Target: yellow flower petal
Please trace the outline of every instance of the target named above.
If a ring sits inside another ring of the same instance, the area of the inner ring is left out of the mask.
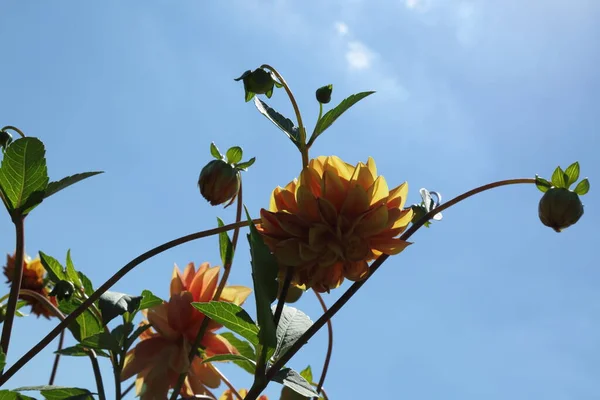
[[[374,205],[380,203],[388,197],[389,193],[387,184],[383,176],[379,176],[374,182],[367,192],[370,199],[370,205]]]
[[[249,288],[244,286],[226,286],[223,290],[220,299],[221,301],[225,301],[233,303],[237,305],[242,305],[251,293],[253,291]]]

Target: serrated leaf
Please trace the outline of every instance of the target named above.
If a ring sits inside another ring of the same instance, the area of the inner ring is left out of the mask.
[[[39,250],[40,260],[53,283],[57,283],[62,280],[69,280],[64,267],[54,258],[46,254]]]
[[[47,198],[56,193],[76,183],[93,176],[104,173],[103,171],[94,171],[90,172],[80,173],[65,177],[58,181],[54,181],[49,183],[44,193],[44,198]]]
[[[60,350],[55,352],[55,354],[60,354],[66,356],[80,357],[89,356],[88,352],[79,344],[66,348]],[[104,351],[99,349],[95,349],[94,351],[98,357],[99,356],[109,358],[110,358],[110,355]]]
[[[252,364],[256,363],[252,360],[242,355],[232,354],[222,354],[220,355],[216,355],[202,360],[202,363],[218,362],[233,361],[242,361],[247,362]]]
[[[255,163],[256,159],[257,158],[253,157],[251,159],[245,162],[240,163],[236,165],[236,168],[239,170],[246,170]]]
[[[311,383],[313,382],[313,376],[311,367],[310,365],[300,372],[300,375],[306,380]]]
[[[216,301],[202,303],[191,303],[195,308],[213,320],[243,337],[255,346],[259,343],[258,338],[258,328],[250,316],[239,306],[232,303]]]
[[[239,354],[251,360],[256,360],[256,354],[252,345],[248,342],[238,338],[233,333],[229,332],[225,332],[220,334],[224,338],[232,345],[235,347]],[[237,360],[233,362],[254,376],[255,370],[256,364]]]
[[[114,351],[118,351],[120,346],[117,340],[111,333],[104,331],[100,332],[85,338],[81,341],[81,345],[95,350],[97,349],[101,349]]]
[[[579,179],[580,169],[579,162],[575,162],[569,166],[565,171],[565,175],[566,174],[568,178],[567,183],[567,188],[574,183]]]
[[[312,144],[316,138],[324,132],[338,118],[346,111],[359,101],[372,94],[376,92],[373,91],[369,91],[367,92],[363,92],[351,95],[345,99],[337,106],[326,113],[320,118],[315,127],[312,135],[309,141],[309,144]]]
[[[536,175],[535,180],[536,187],[542,192],[545,193],[548,189],[552,187],[552,185],[550,182],[543,178]]]
[[[220,160],[223,158],[220,152],[214,142],[211,142],[210,148],[210,152],[212,156],[216,159]]]
[[[77,288],[81,288],[83,285],[80,277],[75,268],[71,258],[70,249],[69,249],[67,253],[66,262],[66,274],[68,278],[68,280],[74,284]]]
[[[587,178],[584,179],[578,183],[574,190],[574,192],[578,194],[579,195],[584,195],[588,193],[590,186],[589,182]]]
[[[284,307],[278,324],[276,330],[277,346],[274,355],[274,359],[276,360],[283,356],[313,323],[307,315],[298,309],[284,305]],[[275,305],[273,308],[273,313],[275,310]]]
[[[228,232],[219,232],[219,245],[221,260],[223,266],[227,265],[231,265],[233,258],[233,246],[231,241],[227,233]],[[223,221],[217,217],[218,226],[223,228],[224,224]]]
[[[142,296],[132,296],[122,293],[108,291],[101,295],[98,301],[98,305],[102,315],[104,325],[108,324],[114,318],[127,312],[132,313],[141,305]]]
[[[103,331],[104,330],[101,322],[90,309],[86,309],[83,313],[76,318],[68,327],[71,332],[77,341],[80,342],[84,339]],[[72,298],[69,300],[63,300],[59,301],[59,309],[65,314],[69,314],[77,308],[79,304]]]
[[[557,187],[558,188],[566,188],[566,185],[565,174],[561,167],[559,165],[555,170],[552,175],[552,179],[551,179],[553,186]]]
[[[261,114],[262,114],[286,134],[291,141],[299,147],[299,128],[295,126],[291,120],[280,114],[257,97],[254,101],[256,107]]]
[[[20,214],[25,215],[42,202],[49,179],[47,173],[44,144],[38,139],[33,137],[26,137],[15,140],[6,150],[0,168],[0,188],[4,196],[8,210],[12,216],[17,209]]]
[[[231,164],[235,164],[241,161],[241,160],[243,156],[243,151],[241,147],[237,146],[232,146],[234,147],[229,148],[226,153],[227,162]]]
[[[273,377],[273,381],[280,383],[288,387],[303,396],[310,397],[318,396],[318,394],[309,382],[305,379],[299,374],[295,371],[289,368],[283,368]]]
[[[259,341],[261,345],[271,348],[276,348],[276,330],[271,309],[271,303],[276,299],[278,290],[277,276],[278,274],[278,265],[274,256],[264,242],[246,209],[246,213],[249,224],[250,233],[247,236],[250,247],[253,283],[256,303],[258,324],[260,328],[259,335]]]
[[[93,399],[92,393],[86,389],[67,387],[47,385],[42,386],[32,386],[15,389],[15,391],[40,391],[45,400],[82,400]]]

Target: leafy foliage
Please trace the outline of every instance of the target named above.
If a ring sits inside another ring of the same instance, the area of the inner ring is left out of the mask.
[[[239,306],[232,303],[217,301],[203,303],[197,302],[192,304],[195,308],[210,318],[246,339],[251,343],[256,346],[259,342],[258,336],[259,330],[252,318]]]

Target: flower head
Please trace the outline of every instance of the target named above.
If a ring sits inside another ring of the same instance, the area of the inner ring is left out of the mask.
[[[170,388],[174,387],[180,374],[187,371],[187,375],[182,391],[185,396],[207,393],[207,388],[217,388],[222,380],[210,363],[202,364],[201,357],[196,357],[190,365],[188,356],[201,324],[205,316],[192,306],[191,302],[207,302],[212,300],[216,292],[220,267],[210,267],[208,263],[201,264],[196,271],[193,263],[189,263],[182,274],[176,265],[174,269],[170,285],[170,300],[148,310],[145,314],[153,329],[148,329],[140,336],[141,340],[134,349],[128,352],[120,379],[125,380],[137,374],[136,392],[144,400],[166,398]],[[204,356],[209,357],[219,354],[237,354],[237,350],[223,337],[215,333],[222,326],[211,320],[200,344],[204,351]],[[243,303],[250,293],[250,289],[242,286],[227,286],[218,300],[231,302],[239,305]]]
[[[49,290],[47,287],[45,278],[46,272],[38,257],[32,261],[30,257],[25,256],[23,263],[23,274],[20,288],[34,291],[47,298],[52,304],[57,305],[56,298],[49,296]],[[31,307],[31,312],[38,316],[43,316],[49,319],[53,315],[44,304],[40,303],[36,298],[23,294],[18,297],[27,302]],[[13,282],[15,272],[15,256],[8,254],[7,261],[4,267],[4,275],[8,278],[7,283]]]
[[[346,278],[354,281],[364,279],[368,273],[368,263],[382,254],[399,254],[409,243],[398,238],[410,222],[413,214],[411,208],[403,209],[408,189],[406,182],[389,191],[385,178],[377,175],[374,159],[369,158],[366,164],[361,162],[354,166],[346,163],[336,156],[322,156],[310,161],[308,166],[301,172],[300,179],[292,181],[284,188],[278,187],[272,193],[270,210],[261,210],[262,223],[259,227],[266,243],[274,253],[283,272],[290,266],[294,269],[292,284],[310,287],[321,292],[338,287]]]

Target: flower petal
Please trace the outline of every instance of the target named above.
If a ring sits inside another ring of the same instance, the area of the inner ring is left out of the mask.
[[[177,264],[175,264],[172,275],[171,279],[170,288],[170,296],[175,295],[181,293],[184,289],[185,291],[185,286],[178,267]]]
[[[239,305],[243,304],[244,302],[252,292],[250,288],[243,286],[226,286],[223,290],[221,295],[220,300],[230,302]]]
[[[217,286],[220,267],[216,266],[217,267],[199,269],[190,286],[189,290],[193,296],[193,300],[197,302],[208,302],[212,300]]]
[[[158,333],[162,336],[169,339],[174,340],[181,335],[171,327],[169,323],[168,314],[168,303],[164,303],[151,308],[147,312],[147,318],[149,322]]]
[[[205,349],[206,354],[209,358],[215,355],[226,354],[240,354],[237,350],[230,342],[220,335],[208,332],[204,336],[201,342],[202,345]]]

